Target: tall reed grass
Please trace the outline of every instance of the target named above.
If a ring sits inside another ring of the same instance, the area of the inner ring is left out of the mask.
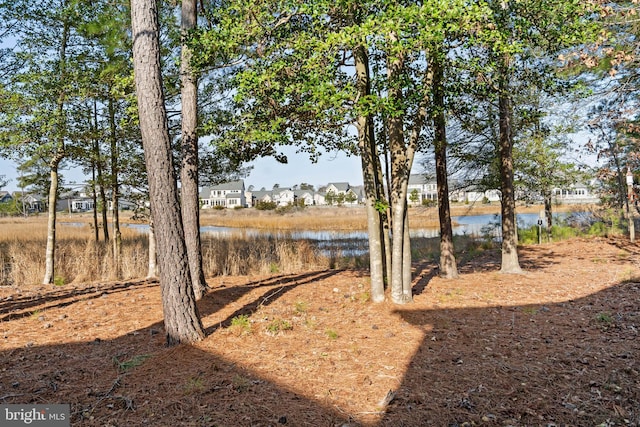
[[[222,275],[261,275],[275,273],[296,273],[313,270],[369,267],[367,240],[339,240],[328,242],[321,247],[311,240],[293,240],[280,233],[272,235],[257,235],[253,233],[235,233],[227,237],[220,237],[203,233],[202,238],[203,266],[206,277]],[[128,280],[146,277],[148,272],[148,235],[122,226],[122,274],[119,278],[114,275],[116,270],[110,242],[95,241],[93,231],[88,223],[71,225],[64,224],[65,219],[57,225],[57,243],[55,259],[55,282],[59,285],[70,283]],[[18,287],[40,284],[44,276],[46,233],[46,217],[41,217],[0,219],[0,286],[14,286]],[[439,250],[437,238],[412,238],[412,255],[415,260],[434,259]],[[457,237],[456,250],[463,251],[475,244],[471,237]]]
[[[294,273],[312,270],[361,265],[362,261],[355,261],[353,256],[343,258],[338,250],[327,254],[308,241],[250,235],[231,236],[223,238],[210,236],[205,233],[202,237],[203,265],[206,276],[281,273]],[[148,266],[148,236],[126,227],[122,227],[122,277],[114,277],[115,266],[110,242],[95,241],[90,225],[71,226],[60,223],[57,227],[57,240],[55,260],[55,282],[59,284],[100,281],[123,280],[146,277]],[[46,218],[14,219],[0,219],[0,286],[20,286],[40,284],[44,276],[46,233]]]

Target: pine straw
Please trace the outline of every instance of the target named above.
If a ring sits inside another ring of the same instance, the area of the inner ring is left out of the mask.
[[[462,266],[462,278],[448,281],[435,276],[434,266],[427,262],[415,265],[415,303],[400,307],[387,303],[375,305],[368,302],[368,278],[365,271],[313,271],[303,274],[260,277],[226,277],[209,279],[212,289],[198,305],[209,336],[193,346],[164,347],[159,289],[153,282],[108,283],[22,289],[0,288],[1,348],[0,403],[71,403],[73,426],[287,426],[548,425],[640,425],[640,329],[638,247],[622,241],[578,240],[549,245],[523,247],[520,256],[526,275],[499,275],[497,252],[487,252]]]

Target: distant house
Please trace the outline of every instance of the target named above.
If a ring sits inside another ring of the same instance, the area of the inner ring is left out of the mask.
[[[13,199],[24,205],[24,209],[28,212],[32,213],[41,212],[45,210],[47,204],[45,199],[43,196],[29,193],[24,193],[21,191],[17,191],[12,194]]]
[[[295,196],[295,191],[289,188],[280,188],[273,191],[273,200],[280,206],[284,206],[292,204],[296,201]]]
[[[249,202],[249,205],[253,207],[259,202],[263,202],[267,203],[274,202],[273,197],[273,192],[268,190],[260,190],[248,192],[246,197]]]
[[[294,197],[297,203],[302,203],[306,206],[315,205],[314,192],[310,190],[294,190]]]
[[[0,203],[7,203],[13,200],[13,198],[11,194],[9,192],[5,191],[0,191]]]
[[[231,208],[248,206],[245,191],[244,180],[239,180],[208,187],[203,187],[199,194],[203,209],[208,209],[218,207]]]
[[[408,203],[414,205],[418,205],[422,204],[426,201],[437,201],[437,186],[436,181],[423,174],[410,174],[407,193]]]
[[[86,195],[86,194],[75,191],[67,193],[61,194],[56,204],[56,211],[64,211],[72,213],[79,213],[93,210],[94,206],[93,198]]]
[[[361,188],[355,187],[351,187],[348,182],[337,182],[335,183],[329,183],[325,189],[323,196],[324,196],[324,204],[333,204],[356,205],[363,200],[362,195],[363,192]]]
[[[577,183],[564,188],[554,188],[552,192],[552,198],[555,203],[578,204],[593,204],[598,203],[600,199],[597,195],[593,194],[591,188],[593,187],[593,183],[589,185],[584,183]]]
[[[501,199],[501,192],[495,189],[483,190],[475,186],[472,186],[464,191],[464,195],[463,200],[459,200],[461,201],[471,203],[494,202],[499,202]]]

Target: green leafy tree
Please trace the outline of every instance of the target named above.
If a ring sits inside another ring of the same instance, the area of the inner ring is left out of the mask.
[[[52,284],[54,279],[56,239],[56,206],[60,183],[59,170],[62,163],[73,152],[73,144],[69,137],[69,105],[79,94],[74,84],[75,78],[80,71],[80,57],[86,52],[75,25],[77,10],[74,3],[68,0],[50,1],[46,4],[20,1],[5,4],[2,11],[5,22],[21,22],[12,27],[12,34],[18,47],[14,52],[13,72],[4,84],[8,95],[3,104],[0,132],[1,145],[12,153],[13,157],[19,159],[40,159],[47,162],[49,173],[48,206],[48,227],[43,284]]]
[[[471,78],[469,88],[474,103],[487,106],[482,115],[477,108],[469,107],[467,112],[470,117],[482,116],[483,125],[477,126],[478,121],[466,126],[472,134],[481,135],[481,140],[488,142],[481,151],[482,156],[474,156],[473,161],[484,157],[485,182],[501,190],[502,235],[502,273],[517,273],[521,271],[518,258],[515,213],[514,168],[513,147],[518,138],[518,115],[521,111],[519,95],[532,86],[537,86],[544,92],[555,92],[561,88],[556,57],[579,45],[583,45],[596,38],[598,27],[594,21],[596,5],[587,2],[562,1],[551,4],[544,1],[488,1],[489,10],[482,26],[469,40],[469,50],[462,57]],[[469,55],[476,59],[468,62]]]

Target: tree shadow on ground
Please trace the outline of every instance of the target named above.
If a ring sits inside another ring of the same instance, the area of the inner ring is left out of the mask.
[[[44,295],[30,293],[21,297],[14,297],[0,301],[0,313],[4,313],[0,317],[0,321],[6,321],[28,316],[32,314],[31,308],[38,307],[40,310],[64,307],[79,301],[85,301],[101,297],[104,295],[120,292],[124,292],[132,288],[149,287],[158,286],[157,280],[133,280],[135,281],[118,282],[114,282],[106,284],[97,283],[89,287],[82,287],[70,288],[66,286],[60,290],[50,291],[54,285],[41,285],[37,290],[41,291]]]
[[[242,315],[251,315],[258,307],[269,305],[279,297],[298,286],[311,283],[328,278],[336,274],[337,270],[326,270],[299,274],[285,275],[278,276],[263,280],[250,282],[241,286],[227,287],[215,289],[204,296],[198,305],[201,316],[207,316],[214,313],[231,302],[239,299],[248,292],[258,288],[263,288],[265,289],[262,295],[251,303],[238,308],[224,320],[206,330],[207,334],[213,333],[216,329],[229,326],[233,318]]]
[[[268,379],[238,359],[227,359],[200,345],[165,348],[160,321],[128,331],[123,329],[111,339],[89,338],[85,342],[22,347],[0,350],[0,403],[70,403],[73,426],[161,426],[345,426],[366,425],[397,426],[431,425],[438,426],[487,425],[640,425],[640,371],[638,330],[640,326],[639,283],[624,282],[583,298],[554,303],[450,309],[415,310],[411,305],[396,311],[405,322],[424,331],[424,337],[393,394],[391,403],[370,422],[361,421],[362,414],[347,413],[337,407],[328,394],[324,399],[312,390],[293,389]],[[271,304],[296,287],[309,286],[338,272],[324,271],[253,282],[242,286],[214,289],[199,305],[203,318],[217,312],[222,319],[208,329],[215,332],[239,314],[252,313],[260,306]],[[259,290],[251,300],[235,308],[234,302],[251,290]],[[362,353],[361,363],[373,363],[378,354]],[[102,306],[93,308],[98,313],[109,308],[108,293]],[[362,385],[354,380],[352,393],[357,394]],[[549,262],[528,261],[545,269]]]
[[[587,297],[560,303],[461,309],[425,310],[398,310],[404,320],[425,330],[425,339],[412,360],[399,388],[380,425],[388,426],[411,425],[417,421],[422,425],[640,425],[640,368],[638,332],[640,313],[637,300],[640,295],[640,283],[626,282]]]

